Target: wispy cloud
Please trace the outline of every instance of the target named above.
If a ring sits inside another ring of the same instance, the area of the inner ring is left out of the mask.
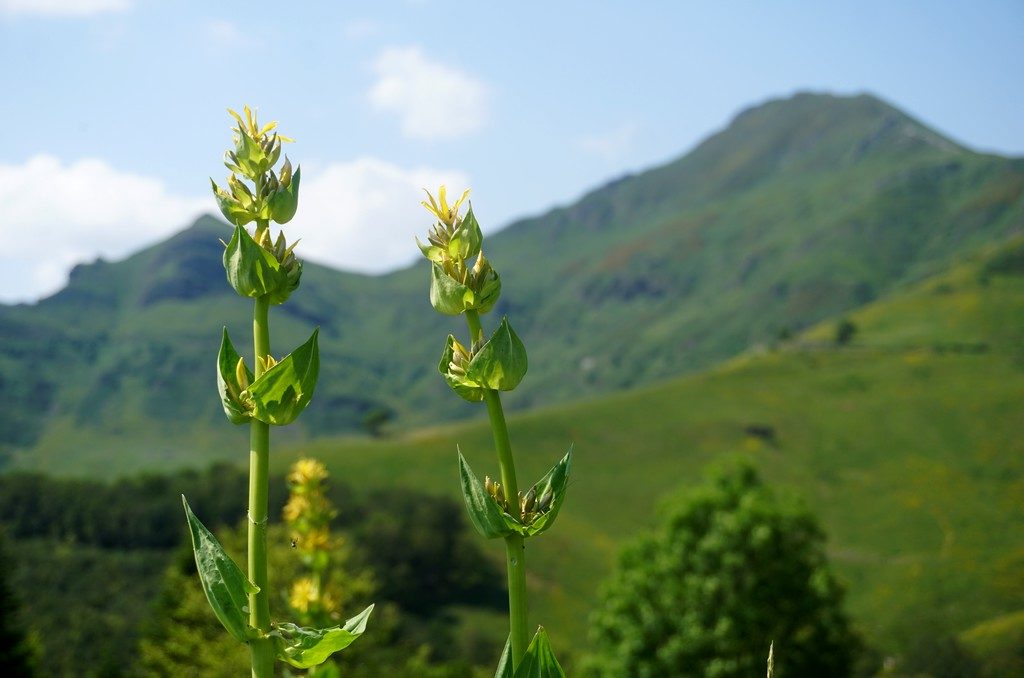
[[[584,136],[577,139],[576,144],[579,149],[589,154],[601,157],[608,160],[618,160],[632,148],[639,130],[639,125],[633,122],[627,122],[603,133]]]
[[[446,183],[453,192],[469,185],[469,179],[464,172],[426,167],[405,168],[377,158],[365,157],[350,161],[333,163],[319,169],[311,167],[308,176],[304,167],[298,215],[286,228],[290,237],[302,237],[301,252],[304,256],[348,270],[376,273],[394,269],[415,259],[419,254],[413,238],[430,227],[430,216],[419,204],[424,197],[423,187],[435,191],[439,184]]]
[[[202,33],[208,42],[215,47],[228,49],[248,46],[254,42],[252,38],[244,33],[235,23],[226,20],[214,19],[205,22],[202,26]]]
[[[130,10],[133,4],[133,0],[0,0],[0,14],[51,17],[86,17],[109,12],[120,12]]]
[[[482,81],[454,67],[430,59],[417,47],[389,47],[379,55],[374,64],[377,79],[369,93],[370,103],[378,109],[398,116],[403,134],[411,138],[429,140],[445,139],[473,133],[481,129],[486,121],[488,105],[488,88]]]
[[[381,27],[378,22],[370,19],[356,19],[345,24],[342,29],[342,32],[345,37],[352,39],[361,39],[373,37],[381,33]]]
[[[160,180],[116,170],[102,160],[87,159],[67,164],[50,155],[36,155],[21,165],[0,164],[0,202],[4,207],[4,218],[0,223],[0,236],[6,244],[0,255],[0,268],[5,271],[0,298],[6,301],[31,300],[56,291],[65,283],[69,267],[74,263],[100,256],[118,257],[175,231],[201,212],[212,207],[210,200],[190,199],[170,194]],[[9,275],[12,270],[20,271],[20,275]]]

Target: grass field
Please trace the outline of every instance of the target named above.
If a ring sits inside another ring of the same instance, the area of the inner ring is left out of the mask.
[[[750,455],[777,489],[799,493],[820,518],[830,538],[828,551],[840,576],[849,585],[848,606],[857,623],[875,646],[893,653],[919,633],[953,635],[986,620],[1024,607],[1024,437],[1024,241],[1018,240],[848,316],[858,329],[851,344],[834,345],[835,320],[817,327],[785,344],[749,353],[714,370],[634,391],[513,416],[510,426],[523,480],[539,477],[573,442],[577,448],[570,497],[554,529],[527,545],[533,622],[546,624],[560,647],[581,646],[600,581],[609,573],[621,545],[633,535],[655,525],[659,498],[700,480],[703,466],[715,458],[736,453]],[[274,459],[280,470],[299,453],[324,458],[334,476],[368,487],[399,484],[447,495],[458,494],[455,448],[459,445],[479,474],[497,471],[486,423],[476,422],[424,430],[394,440],[333,439],[304,445]]]

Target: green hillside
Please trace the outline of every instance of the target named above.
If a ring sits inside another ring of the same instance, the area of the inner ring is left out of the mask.
[[[954,258],[1021,231],[1024,221],[1024,161],[976,153],[957,145],[874,97],[802,94],[751,108],[679,160],[599,188],[570,206],[512,224],[488,240],[488,254],[504,278],[505,292],[495,314],[508,313],[530,350],[531,376],[508,400],[512,410],[590,397],[705,368],[754,346],[871,301],[941,269]],[[179,235],[120,262],[95,262],[76,268],[67,289],[35,305],[0,306],[0,464],[78,474],[118,474],[144,468],[167,468],[233,457],[245,435],[223,422],[213,386],[213,362],[222,323],[240,338],[248,331],[250,308],[227,287],[218,257],[227,226],[207,217]],[[448,329],[459,327],[428,308],[426,267],[420,265],[380,277],[349,274],[310,264],[292,303],[272,312],[274,352],[289,351],[320,324],[323,372],[317,396],[297,426],[286,434],[294,439],[358,433],[365,414],[380,408],[393,412],[397,431],[469,415],[433,372]]]
[[[573,486],[555,528],[529,548],[534,621],[545,623],[563,647],[584,637],[587,613],[624,540],[656,523],[654,511],[660,497],[700,480],[701,469],[712,459],[737,452],[750,454],[770,483],[800,493],[825,524],[832,563],[849,586],[848,607],[874,646],[895,653],[922,636],[948,637],[990,618],[1024,608],[1024,543],[1024,417],[1024,237],[973,257],[886,300],[870,304],[848,316],[858,329],[851,344],[836,346],[834,319],[774,348],[749,352],[712,370],[620,394],[553,407],[512,417],[510,426],[524,478],[539,476],[573,441],[576,445]],[[490,434],[484,423],[434,427],[392,441],[322,440],[275,459],[281,469],[299,451],[326,459],[333,473],[368,487],[402,485],[456,496],[455,448],[458,443],[478,473],[495,472]]]

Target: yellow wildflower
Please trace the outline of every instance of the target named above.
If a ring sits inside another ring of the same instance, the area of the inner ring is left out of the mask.
[[[438,198],[437,202],[428,190],[424,189],[430,202],[425,201],[421,201],[421,204],[438,218],[440,222],[450,227],[453,227],[458,218],[458,214],[461,204],[469,195],[471,189],[466,189],[461,196],[454,204],[449,207],[446,198],[446,186],[442,184],[439,188],[438,193]]]

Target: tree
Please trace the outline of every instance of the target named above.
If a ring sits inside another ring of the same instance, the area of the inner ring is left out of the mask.
[[[812,515],[798,504],[775,498],[749,462],[740,462],[713,472],[707,485],[685,494],[668,505],[662,531],[640,538],[623,551],[617,570],[602,588],[601,602],[591,621],[591,636],[599,653],[587,665],[592,674],[603,676],[702,676],[713,677],[763,675],[769,644],[775,642],[775,678],[802,676],[848,676],[861,645],[841,607],[843,591],[827,567],[824,546],[825,537]]]
[[[848,319],[843,319],[838,324],[836,328],[835,343],[840,346],[848,345],[857,332],[857,327],[855,323]]]
[[[375,407],[368,412],[363,419],[363,425],[368,434],[372,437],[379,438],[383,436],[384,428],[393,418],[394,413],[389,409],[382,407]]]
[[[0,674],[11,676],[26,676],[33,675],[34,667],[34,652],[24,626],[19,602],[11,588],[9,577],[12,560],[6,550],[4,533],[0,530]]]

